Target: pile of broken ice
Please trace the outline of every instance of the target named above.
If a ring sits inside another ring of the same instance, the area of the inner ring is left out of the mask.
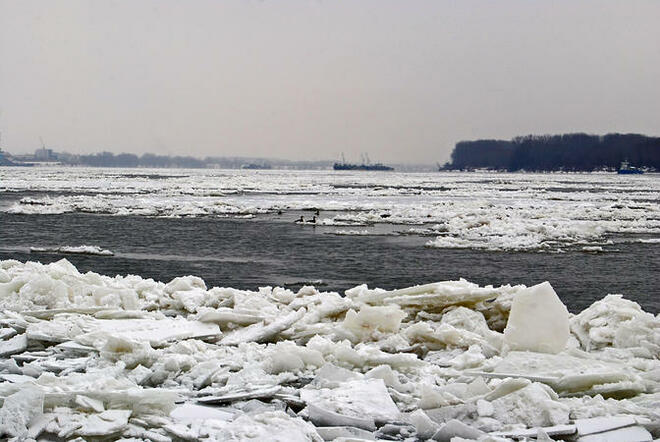
[[[660,435],[660,319],[618,295],[609,295],[577,315],[571,315],[547,282],[530,288],[522,286],[480,287],[463,280],[437,283],[390,291],[357,286],[342,296],[305,286],[296,293],[286,289],[266,287],[256,292],[224,288],[208,288],[199,277],[179,277],[166,284],[132,275],[111,277],[80,272],[65,259],[48,265],[7,260],[0,263],[0,437],[67,439],[100,437],[139,440],[388,440],[505,440],[518,439],[599,441],[604,440],[649,440]]]

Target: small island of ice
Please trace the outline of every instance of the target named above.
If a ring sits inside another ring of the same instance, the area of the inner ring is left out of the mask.
[[[112,256],[115,254],[111,251],[97,246],[91,246],[84,245],[80,246],[67,246],[45,247],[30,247],[30,253],[49,253],[72,254],[94,255],[103,256]]]

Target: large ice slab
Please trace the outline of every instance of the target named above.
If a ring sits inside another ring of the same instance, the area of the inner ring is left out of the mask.
[[[653,437],[650,432],[643,427],[639,426],[631,426],[629,427],[621,428],[614,430],[582,436],[577,439],[577,442],[649,442],[653,440]]]
[[[522,350],[551,353],[558,353],[566,347],[569,335],[568,311],[548,282],[544,282],[520,292],[515,296],[504,333],[504,344],[511,350]]]
[[[28,327],[27,335],[30,339],[62,342],[74,340],[80,344],[90,346],[101,346],[109,337],[146,342],[153,346],[159,346],[169,341],[191,338],[217,337],[221,335],[219,327],[215,324],[188,320],[180,317],[176,318],[126,319],[98,319],[87,316],[69,314],[65,315],[58,315],[51,320],[33,323]]]
[[[492,372],[472,372],[472,374],[489,377],[518,377],[544,383],[552,387],[556,392],[564,394],[601,394],[609,396],[620,396],[625,397],[643,392],[646,388],[641,378],[632,371],[625,363],[615,360],[601,360],[590,357],[586,354],[579,352],[573,354],[563,353],[557,355],[544,353],[516,352],[509,353],[494,365]]]

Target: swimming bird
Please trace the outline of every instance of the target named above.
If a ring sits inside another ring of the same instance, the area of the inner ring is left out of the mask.
[[[313,216],[312,219],[305,220],[302,215],[300,218],[293,222],[300,224],[316,224],[317,221],[316,216]]]

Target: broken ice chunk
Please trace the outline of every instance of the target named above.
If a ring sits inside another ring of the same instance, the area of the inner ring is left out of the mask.
[[[136,367],[126,374],[127,378],[134,382],[138,385],[143,385],[150,378],[153,373],[152,370],[141,365],[137,365]]]
[[[172,294],[179,291],[189,291],[197,289],[206,290],[207,288],[205,282],[201,278],[194,276],[190,276],[178,277],[172,279],[169,283],[164,286],[164,291],[169,294]]]
[[[100,436],[109,435],[121,431],[127,426],[129,418],[131,414],[131,410],[108,410],[101,413],[88,416],[83,420],[83,424],[81,428],[76,430],[74,434],[77,434],[83,436]]]
[[[401,383],[397,373],[388,365],[380,365],[370,370],[365,374],[365,378],[370,379],[381,379],[385,382],[386,386],[390,387],[399,392],[408,392],[410,389],[410,387]]]
[[[390,396],[382,379],[368,379],[347,382],[334,389],[321,389],[317,390],[304,388],[300,391],[301,397],[307,404],[343,415],[363,418],[368,416],[373,418],[377,422],[385,423],[400,420],[400,412]],[[334,425],[327,422],[325,425]]]
[[[25,351],[27,348],[27,344],[28,342],[26,333],[21,335],[18,335],[5,341],[0,341],[0,357],[5,357]]]
[[[222,344],[227,345],[237,345],[244,342],[255,342],[260,343],[269,341],[303,317],[307,310],[303,307],[296,311],[293,311],[275,320],[267,325],[260,323],[253,324],[247,327],[235,330],[225,335],[222,340]]]
[[[415,426],[417,433],[417,437],[421,439],[429,439],[437,432],[438,428],[438,424],[431,420],[422,409],[418,409],[413,412],[407,416],[407,420]]]
[[[316,373],[316,377],[313,379],[312,384],[317,387],[333,388],[339,386],[341,383],[352,380],[358,380],[364,377],[361,373],[349,370],[345,368],[337,366],[331,363],[325,363]]]
[[[42,415],[43,411],[44,394],[38,388],[32,387],[23,388],[17,392],[5,398],[0,413],[0,436],[7,435],[15,437],[23,436],[27,435],[29,424]]]
[[[462,279],[458,281],[446,281],[416,286],[390,291],[384,291],[380,289],[370,290],[364,285],[346,291],[346,296],[355,300],[373,305],[381,304],[397,304],[409,310],[441,311],[446,307],[452,305],[473,305],[481,301],[495,298],[500,294],[501,290],[489,287],[481,287]]]
[[[652,435],[644,427],[638,426],[631,426],[610,431],[582,436],[577,439],[577,442],[618,442],[622,441],[629,442],[649,442],[653,440]]]
[[[574,422],[577,429],[578,435],[583,436],[596,433],[600,433],[624,427],[635,425],[636,423],[635,418],[628,416],[606,416],[601,417],[582,419],[578,419]]]
[[[576,335],[584,349],[588,351],[609,346],[620,348],[639,347],[647,348],[652,355],[660,354],[660,334],[658,330],[657,319],[651,314],[643,311],[637,303],[623,298],[619,295],[607,295],[604,299],[594,302],[591,306],[572,318],[570,324],[572,332]]]
[[[299,417],[292,417],[281,411],[270,411],[257,414],[248,414],[240,416],[231,422],[225,423],[219,428],[209,430],[211,440],[227,440],[242,441],[246,440],[263,441],[312,442],[321,442],[322,438],[318,434],[313,425]]]
[[[351,333],[355,337],[352,341],[356,342],[377,338],[376,332],[389,333],[394,333],[398,332],[402,319],[407,316],[397,305],[385,306],[378,306],[374,307],[365,305],[361,307],[358,313],[351,309],[347,311],[342,327]]]
[[[486,434],[485,433],[477,429],[471,427],[454,418],[445,424],[433,435],[432,439],[443,442],[450,442],[455,437],[459,437],[467,439],[478,439]]]
[[[102,400],[95,399],[82,395],[76,395],[75,400],[75,404],[79,406],[83,410],[89,410],[94,411],[99,413],[105,410]]]
[[[327,426],[316,428],[317,433],[326,441],[333,441],[341,437],[353,439],[375,440],[373,433],[359,428],[346,426]]]
[[[565,348],[569,335],[568,311],[548,282],[547,281],[524,290],[517,294],[513,301],[507,325],[504,331],[504,342],[507,349],[550,353],[558,353]]]
[[[476,367],[482,363],[486,358],[483,354],[480,345],[470,345],[469,349],[465,352],[455,358],[451,362],[451,366],[459,370]]]
[[[389,440],[393,439],[397,440],[408,439],[417,433],[413,425],[405,423],[388,423],[379,428],[374,434],[377,440]]]
[[[16,335],[17,333],[15,329],[7,327],[8,328],[1,328],[0,326],[0,340],[2,340],[10,338]]]
[[[140,365],[152,365],[156,358],[156,353],[147,342],[112,336],[107,336],[105,343],[101,349],[100,354],[103,358],[113,361],[123,361],[128,369],[132,369]]]
[[[373,417],[366,415],[360,416],[341,414],[330,410],[324,407],[314,405],[310,403],[307,408],[307,412],[310,420],[317,426],[330,426],[335,427],[342,426],[348,426],[370,431],[374,431],[376,427]]]
[[[275,386],[247,391],[230,393],[220,396],[212,396],[202,397],[198,399],[198,402],[202,404],[220,404],[259,398],[271,399],[276,394],[282,390],[282,387],[277,385]]]
[[[547,440],[552,440],[549,437],[566,436],[570,436],[576,434],[576,426],[568,424],[569,425],[559,425],[548,427],[524,429],[514,429],[506,431],[500,431],[491,433],[491,435],[518,439],[537,438],[537,440],[541,440],[542,435],[548,436]]]
[[[34,377],[18,374],[0,374],[0,380],[1,380],[13,383],[27,383],[25,382],[31,383],[34,381]]]
[[[204,322],[212,322],[224,327],[225,326],[230,323],[241,325],[250,325],[264,320],[263,316],[248,313],[238,312],[231,308],[223,307],[215,309],[206,307],[198,309],[197,320]]]
[[[569,417],[569,408],[565,405],[557,401],[557,397],[551,389],[543,384],[537,383],[533,383],[529,385],[497,399],[492,402],[494,410],[493,417],[502,423],[509,424],[522,423],[530,427],[559,425],[568,423]]]
[[[224,421],[232,419],[234,417],[235,413],[224,411],[215,407],[210,407],[188,403],[179,406],[170,412],[170,417],[179,422],[190,422],[208,419],[212,419]]]
[[[309,366],[320,367],[325,363],[324,359],[322,355],[319,351],[296,345],[293,341],[283,341],[268,347],[268,354],[264,366],[270,374],[276,374],[286,372],[297,372]]]
[[[572,393],[587,394],[605,394],[606,390],[594,391],[606,387],[608,395],[623,397],[636,394],[644,390],[643,384],[638,376],[625,365],[617,361],[601,361],[590,357],[580,352],[555,354],[522,352],[511,351],[495,366],[493,373],[483,374],[489,377],[518,377],[545,383],[564,395]]]
[[[165,319],[131,319],[109,320],[97,320],[91,324],[91,330],[86,334],[76,337],[76,341],[83,344],[97,343],[104,338],[111,336],[133,340],[145,341],[154,346],[159,346],[168,341],[191,338],[200,338],[221,335],[218,325],[205,323],[197,321],[189,321],[183,318]]]

